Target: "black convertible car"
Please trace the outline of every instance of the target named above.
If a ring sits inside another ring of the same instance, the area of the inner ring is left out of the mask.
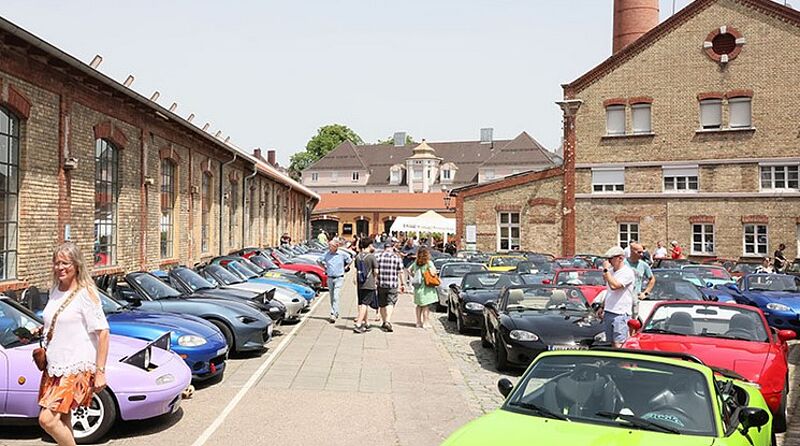
[[[451,284],[448,296],[447,308],[448,320],[456,322],[459,333],[466,334],[470,330],[478,330],[483,324],[483,313],[485,304],[489,301],[496,301],[502,292],[504,288],[514,285],[520,285],[524,283],[520,275],[513,273],[502,273],[486,271],[466,273],[461,280],[461,285]]]
[[[498,301],[486,303],[484,310],[485,320],[481,327],[481,339],[483,347],[494,348],[497,369],[503,371],[515,366],[526,367],[541,352],[551,350],[571,350],[586,349],[596,342],[606,342],[601,321],[595,315],[579,288],[564,286],[524,285],[511,287],[505,290]]]

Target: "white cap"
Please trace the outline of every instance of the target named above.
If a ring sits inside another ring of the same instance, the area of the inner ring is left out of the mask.
[[[625,252],[622,247],[616,246],[615,246],[606,251],[606,252],[604,256],[606,259],[611,259],[609,258],[620,256],[624,256]]]

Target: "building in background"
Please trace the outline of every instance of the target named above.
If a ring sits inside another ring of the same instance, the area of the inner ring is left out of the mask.
[[[800,237],[800,139],[797,120],[800,50],[800,12],[770,0],[697,0],[658,25],[658,0],[615,0],[614,55],[564,87],[564,100],[559,103],[564,113],[563,169],[511,177],[496,183],[455,189],[459,233],[482,250],[521,248],[570,255],[577,252],[602,253],[611,245],[625,246],[634,239],[653,246],[657,240],[677,240],[689,256],[697,258],[720,257],[729,258],[770,256],[780,243],[788,245],[787,256],[796,256]],[[544,233],[537,222],[547,222],[556,228]]]

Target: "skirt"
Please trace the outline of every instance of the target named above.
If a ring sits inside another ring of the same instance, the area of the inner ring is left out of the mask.
[[[90,405],[93,396],[94,380],[94,373],[87,371],[75,374],[59,376],[51,376],[45,371],[42,376],[39,392],[39,406],[56,412],[65,414],[76,408]]]

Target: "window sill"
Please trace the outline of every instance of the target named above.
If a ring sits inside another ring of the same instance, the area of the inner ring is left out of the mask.
[[[692,252],[691,251],[690,256],[699,257],[704,257],[713,258],[717,257],[715,253],[709,253],[705,252],[705,253]]]
[[[698,190],[662,190],[662,193],[671,194],[696,194],[700,191]]]
[[[611,196],[615,196],[624,195],[624,192],[620,191],[616,192],[593,192],[595,191],[591,192],[591,195],[598,196],[604,196],[606,195]]]
[[[632,138],[649,137],[653,137],[657,135],[651,131],[647,133],[637,133],[615,134],[607,134],[602,136],[601,139],[617,139]]]
[[[90,275],[93,277],[103,275],[115,275],[122,274],[125,270],[120,266],[108,266],[104,267],[97,268],[92,270]]]
[[[178,265],[179,263],[179,259],[175,258],[171,258],[169,259],[164,259],[160,260],[159,265],[159,267],[169,266],[174,265]]]
[[[800,192],[800,189],[784,188],[777,188],[773,189],[760,189],[759,191],[760,193],[771,194],[795,194],[799,192]]]
[[[729,133],[753,132],[757,129],[754,127],[748,127],[744,128],[725,128],[709,129],[705,129],[701,128],[696,130],[696,134],[706,134]]]
[[[13,291],[17,291],[22,290],[29,287],[30,285],[26,280],[10,279],[5,281],[0,282],[0,292]]]

